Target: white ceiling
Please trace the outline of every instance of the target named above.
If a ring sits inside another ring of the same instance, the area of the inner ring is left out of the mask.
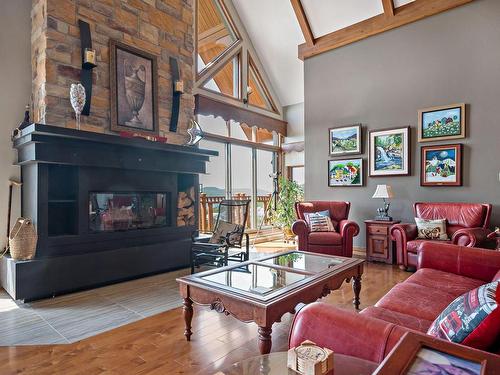
[[[234,5],[250,37],[263,65],[283,106],[303,102],[304,81],[303,70],[303,62],[297,57],[298,45],[305,42],[293,9],[289,0],[233,0]],[[383,8],[381,0],[301,0],[315,38],[321,36],[383,13]],[[393,0],[396,8],[415,0]]]
[[[277,95],[282,106],[303,102],[304,81],[303,70],[303,63],[298,57],[298,45],[305,42],[292,7],[289,0],[233,0],[234,5],[249,35]]]

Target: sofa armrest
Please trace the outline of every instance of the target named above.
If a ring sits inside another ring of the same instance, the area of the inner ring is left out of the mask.
[[[407,242],[413,240],[417,238],[417,228],[416,224],[404,223],[393,225],[390,230],[391,238],[395,241],[396,245],[396,250],[397,264],[407,267],[408,265]]]
[[[289,348],[296,347],[306,340],[312,341],[321,347],[327,347],[335,352],[380,363],[407,330],[388,322],[351,311],[338,308],[330,304],[318,302],[308,305],[296,314],[291,329],[289,339]]]
[[[418,251],[418,269],[423,268],[430,268],[489,282],[493,279],[495,275],[500,269],[500,252],[492,250],[488,250],[461,246],[450,244],[442,244],[430,242],[424,242],[420,247]]]
[[[292,229],[293,233],[298,236],[298,248],[301,250],[307,251],[307,244],[309,232],[309,227],[306,221],[304,220],[299,219],[294,222],[291,229]]]
[[[353,238],[359,234],[360,230],[359,226],[356,222],[345,219],[339,222],[339,232],[342,237],[342,256],[347,257],[352,257],[353,251]]]
[[[405,223],[396,224],[391,227],[390,231],[392,237],[394,241],[398,241],[399,238],[405,243],[413,240],[417,238],[417,227],[415,224]]]
[[[453,235],[451,240],[453,244],[470,247],[474,247],[480,244],[486,240],[491,231],[485,228],[480,227],[476,228],[464,228],[456,231]]]

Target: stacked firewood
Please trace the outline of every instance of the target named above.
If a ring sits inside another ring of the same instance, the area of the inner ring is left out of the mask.
[[[195,191],[193,186],[186,191],[180,191],[178,194],[178,202],[177,207],[178,211],[177,218],[177,226],[195,225]]]

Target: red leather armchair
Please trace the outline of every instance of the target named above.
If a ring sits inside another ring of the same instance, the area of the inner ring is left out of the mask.
[[[488,228],[491,214],[491,204],[469,203],[452,203],[418,202],[414,204],[414,213],[415,217],[426,219],[447,219],[447,233],[450,239],[449,241],[436,241],[439,243],[450,243],[470,247],[481,247],[490,232]],[[417,239],[417,228],[415,224],[397,224],[391,227],[391,234],[396,243],[397,259],[398,264],[403,268],[416,267],[417,263],[417,250],[422,243],[430,240]]]
[[[322,347],[326,347],[336,352],[380,363],[407,331],[426,333],[432,322],[449,303],[462,294],[485,283],[500,279],[500,252],[488,250],[427,242],[420,247],[418,259],[418,271],[403,282],[396,285],[373,306],[367,307],[358,314],[351,309],[340,309],[331,304],[318,302],[307,305],[296,314],[289,336],[289,347],[295,347],[305,340],[310,340]],[[485,348],[489,352],[498,353],[500,338],[496,342]]]
[[[348,257],[352,257],[353,245],[353,239],[359,232],[359,226],[353,221],[348,220],[350,206],[350,202],[311,201],[309,202],[296,202],[295,207],[298,220],[293,223],[292,230],[298,237],[298,250]],[[328,210],[336,231],[334,232],[310,232],[309,227],[305,219],[304,213],[309,213]]]

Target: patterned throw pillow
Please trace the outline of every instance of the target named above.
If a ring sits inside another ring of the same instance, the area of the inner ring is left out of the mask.
[[[323,216],[311,216],[309,217],[310,223],[309,221],[310,231],[313,232],[333,232],[336,230],[335,229],[330,218],[331,217]]]
[[[419,218],[414,218],[417,226],[418,234],[417,238],[421,239],[438,240],[448,240],[449,238],[446,231],[446,219],[427,220]]]
[[[498,306],[500,295],[499,281],[495,281],[481,286],[464,294],[456,299],[438,316],[429,329],[427,333],[432,336],[479,349],[488,350],[495,342],[500,333],[500,310]]]
[[[224,244],[228,234],[229,234],[229,240],[230,244],[234,244],[239,243],[244,231],[244,229],[242,225],[231,223],[221,220],[220,219],[216,230],[213,234],[208,243],[217,244]]]

